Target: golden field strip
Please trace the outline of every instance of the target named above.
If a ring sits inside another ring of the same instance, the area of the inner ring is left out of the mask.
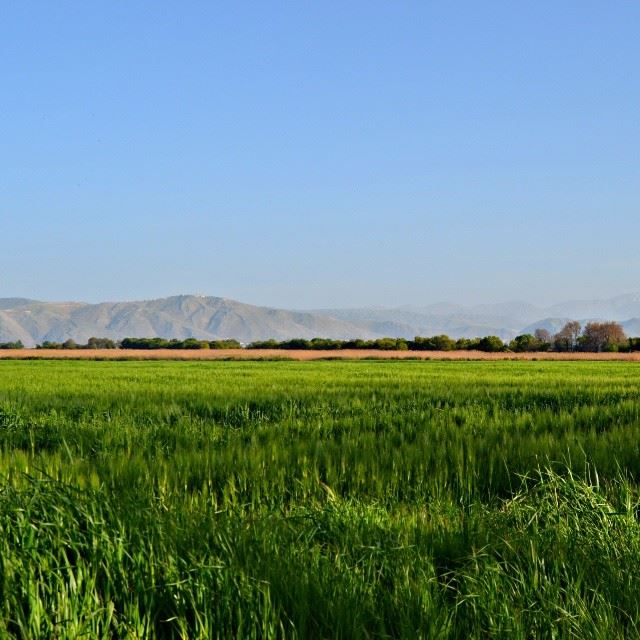
[[[18,350],[0,350],[0,359],[38,359],[109,360],[209,360],[230,359],[245,360],[268,359],[284,359],[300,361],[330,359],[409,359],[434,360],[545,360],[576,361],[580,360],[605,361],[640,361],[640,352],[624,353],[591,353],[585,352],[563,353],[558,352],[492,353],[476,351],[391,351],[362,349],[328,350],[239,349],[182,350],[174,349],[143,350],[133,349],[86,349],[68,350],[46,349],[22,349]]]

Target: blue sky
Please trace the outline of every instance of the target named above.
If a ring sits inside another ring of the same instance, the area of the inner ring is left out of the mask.
[[[544,303],[570,298],[602,297],[640,289],[640,4],[636,2],[368,2],[3,2],[0,10],[0,295],[92,301],[148,298],[187,292],[226,296],[257,304],[301,308],[340,306],[422,304],[443,300],[471,303],[518,299]]]

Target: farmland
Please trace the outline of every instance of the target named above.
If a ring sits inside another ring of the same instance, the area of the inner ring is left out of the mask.
[[[638,637],[640,548],[640,367],[633,362],[461,361],[129,361],[4,360],[0,362],[0,637],[23,638],[277,638],[621,638]]]
[[[640,362],[640,352],[510,352],[487,352],[474,350],[426,351],[358,349],[323,350],[241,349],[152,349],[148,350],[128,349],[14,349],[0,350],[0,359],[26,360],[47,359],[86,360],[257,360],[261,359],[280,360],[353,360],[362,359],[459,360],[543,360],[570,361],[578,360],[627,361]]]

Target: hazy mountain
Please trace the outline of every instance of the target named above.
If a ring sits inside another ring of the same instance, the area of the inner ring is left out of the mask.
[[[413,311],[426,315],[453,315],[451,309],[455,309],[455,314],[484,319],[500,319],[500,326],[512,325],[522,327],[529,324],[533,324],[545,319],[557,318],[568,319],[592,319],[621,321],[640,316],[640,293],[633,293],[602,300],[572,300],[559,303],[546,307],[539,307],[523,301],[514,301],[492,304],[485,304],[466,307],[458,305],[448,305],[444,303],[422,307],[410,307]],[[409,307],[402,307],[402,311]]]
[[[195,338],[208,339],[234,338],[244,342],[273,338],[280,340],[297,337],[372,338],[387,336],[412,338],[417,335],[428,336],[447,333],[452,338],[497,335],[506,340],[520,333],[532,333],[540,326],[555,334],[570,318],[584,323],[591,320],[620,320],[629,335],[640,335],[640,294],[631,294],[600,301],[570,301],[543,308],[519,301],[465,307],[460,305],[447,303],[391,308],[322,309],[313,311],[294,311],[254,306],[223,298],[187,295],[144,301],[91,304],[76,302],[42,302],[19,298],[0,299],[0,342],[19,340],[30,346],[45,340],[62,341],[72,338],[78,342],[85,342],[92,336],[120,339],[127,336],[138,337]]]
[[[514,301],[492,304],[485,304],[465,307],[457,304],[441,303],[422,306],[412,305],[395,308],[323,309],[313,312],[345,320],[368,327],[373,331],[386,327],[397,327],[397,333],[386,334],[407,337],[444,333],[454,337],[474,337],[484,335],[497,335],[504,339],[509,339],[520,333],[531,333],[540,327],[555,333],[569,320],[575,319],[584,324],[590,321],[612,320],[622,322],[630,336],[640,334],[636,320],[640,315],[640,294],[627,294],[604,300],[580,301],[569,301],[546,307],[538,307],[523,301]]]
[[[127,336],[147,337],[219,339],[235,338],[243,342],[273,338],[281,340],[296,337],[310,338],[320,336],[335,338],[360,337],[372,338],[378,335],[345,321],[314,314],[253,306],[222,298],[186,295],[146,301],[91,304],[81,303],[50,303],[36,302],[25,304],[19,303],[12,309],[7,299],[0,301],[0,342],[20,339],[26,346],[47,341],[63,341],[71,338],[78,342],[86,342],[91,335],[119,339]]]
[[[389,336],[411,338],[417,335],[427,336],[441,334],[446,334],[452,337],[474,337],[488,335],[497,335],[504,339],[511,338],[517,334],[521,324],[521,320],[497,315],[483,315],[455,307],[456,313],[451,313],[452,307],[437,305],[448,313],[423,312],[419,308],[373,309],[369,308],[357,309],[327,309],[314,311],[314,313],[343,320],[366,328],[374,333]]]
[[[540,317],[540,308],[526,302],[520,301],[512,301],[502,303],[478,305],[471,307],[471,313],[476,316],[486,318],[500,318],[504,321],[508,320],[509,324],[516,325],[521,325]]]
[[[540,318],[544,311],[540,308],[523,301],[510,301],[501,303],[476,305],[467,307],[458,304],[444,303],[432,304],[420,307],[416,306],[406,306],[398,309],[403,311],[407,310],[425,316],[434,317],[456,317],[474,318],[482,323],[492,323],[496,322],[501,326],[513,326],[517,327]]]
[[[640,293],[621,295],[605,300],[573,301],[556,304],[548,308],[545,315],[552,316],[566,316],[578,318],[599,318],[617,321],[622,321],[634,317],[640,316]]]
[[[24,298],[0,298],[0,310],[9,309],[14,309],[19,307],[37,303],[37,301]]]
[[[444,302],[438,302],[440,303],[435,303],[424,306],[406,305],[398,308],[402,310],[412,311],[424,315],[451,315],[466,311],[465,307],[459,304]]]
[[[623,326],[627,335],[633,337],[640,336],[640,317],[635,317],[622,322],[622,326]]]
[[[566,318],[545,318],[530,324],[522,329],[521,333],[526,334],[534,334],[536,329],[545,329],[552,334],[554,334],[561,330],[562,328],[571,318],[564,317]]]

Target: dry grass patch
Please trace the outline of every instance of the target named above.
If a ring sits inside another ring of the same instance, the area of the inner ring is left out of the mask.
[[[217,360],[232,359],[236,360],[283,359],[302,361],[328,359],[409,359],[432,360],[548,360],[571,361],[583,360],[606,361],[640,361],[640,352],[628,353],[547,353],[542,352],[522,353],[491,353],[476,351],[388,351],[368,349],[322,350],[241,349],[201,350],[172,350],[96,349],[66,350],[45,349],[0,350],[0,359],[78,359],[101,360]]]

